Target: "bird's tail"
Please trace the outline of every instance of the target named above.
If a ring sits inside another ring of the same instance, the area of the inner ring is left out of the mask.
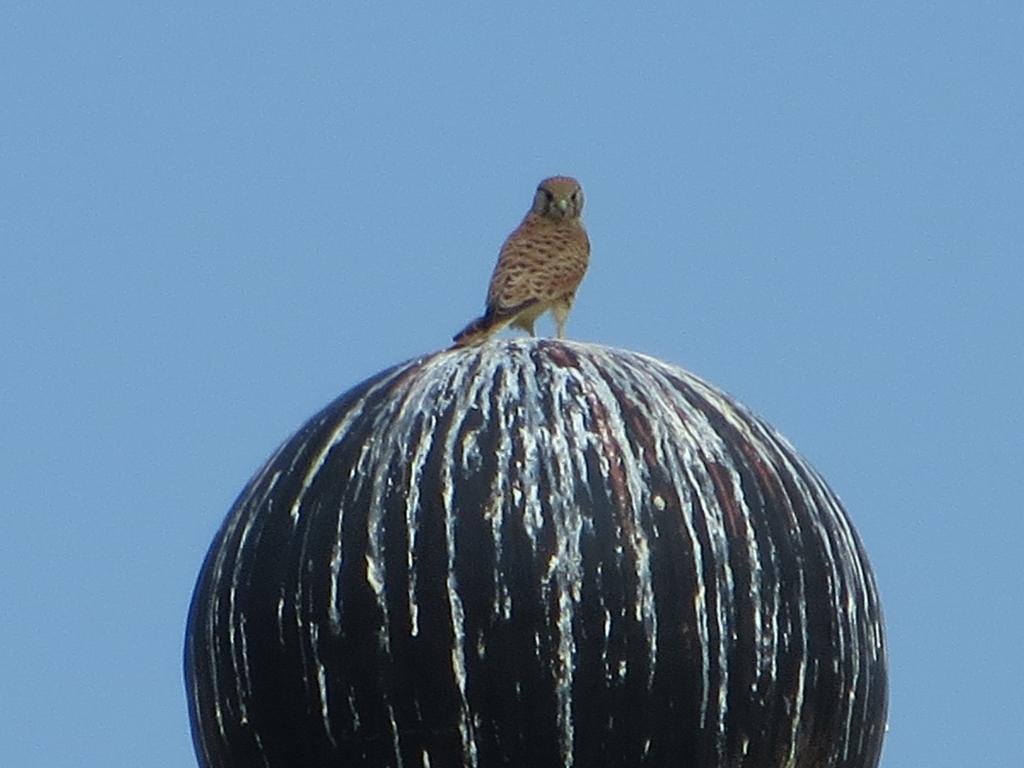
[[[476,345],[486,340],[494,331],[494,318],[492,313],[490,312],[472,321],[464,328],[453,337],[454,343],[452,349]]]
[[[482,343],[510,324],[520,327],[533,335],[533,324],[536,314],[523,321],[523,312],[538,304],[538,299],[531,299],[513,307],[497,307],[493,304],[488,306],[484,315],[474,320],[453,337],[454,344],[452,349],[476,345]]]

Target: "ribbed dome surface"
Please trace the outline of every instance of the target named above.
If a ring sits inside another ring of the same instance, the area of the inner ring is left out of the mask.
[[[876,767],[884,730],[887,694],[883,627],[873,577],[855,532],[829,487],[777,433],[715,388],[682,370],[638,354],[586,344],[520,339],[431,355],[391,369],[352,389],[308,422],[271,457],[238,498],[211,547],[194,594],[186,644],[186,672],[196,750],[205,768],[241,767],[674,766],[689,768]]]

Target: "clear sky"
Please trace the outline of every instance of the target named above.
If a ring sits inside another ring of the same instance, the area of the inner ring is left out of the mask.
[[[1019,1],[737,4],[696,11],[674,0],[631,12],[622,2],[484,4],[309,3],[297,10],[280,3],[31,3],[12,0],[0,9],[0,516],[0,764],[20,767],[194,766],[180,662],[187,605],[204,552],[237,493],[275,446],[328,400],[386,366],[439,348],[480,310],[498,246],[527,210],[535,183],[548,174],[575,174],[584,184],[593,257],[568,327],[570,337],[647,352],[701,375],[747,404],[787,435],[843,498],[875,565],[888,621],[892,688],[885,768],[1019,767],[1024,746],[1023,381],[1024,377],[1024,8]]]

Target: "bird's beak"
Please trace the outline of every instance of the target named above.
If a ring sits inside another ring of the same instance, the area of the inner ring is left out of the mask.
[[[557,201],[556,206],[564,213],[568,209],[569,205],[569,200],[565,198],[562,198]]]

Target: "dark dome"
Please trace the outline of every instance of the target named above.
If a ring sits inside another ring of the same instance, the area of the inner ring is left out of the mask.
[[[310,420],[272,456],[239,496],[208,553],[193,598],[186,643],[186,670],[193,734],[201,765],[283,767],[684,766],[688,768],[866,768],[878,764],[886,716],[887,685],[883,627],[875,583],[857,535],[827,483],[771,428],[708,383],[648,356],[587,344],[519,339],[435,354],[387,370],[351,390]]]

